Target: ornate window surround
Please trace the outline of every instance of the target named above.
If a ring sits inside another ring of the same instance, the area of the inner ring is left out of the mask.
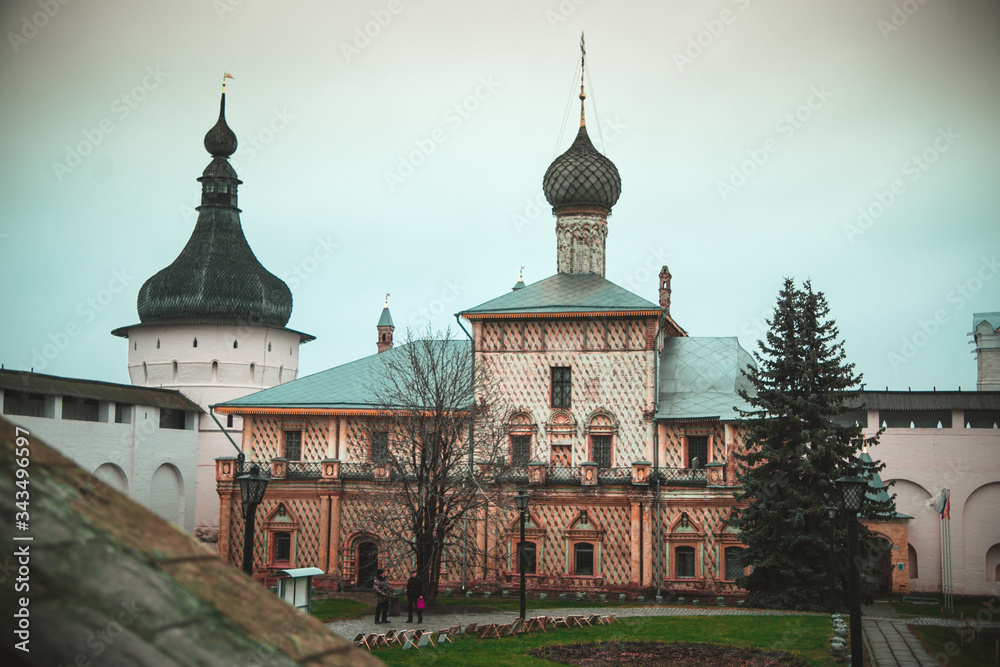
[[[591,517],[588,508],[581,508],[564,532],[564,545],[565,551],[564,576],[588,580],[595,580],[595,584],[603,581],[602,571],[603,539],[606,531]],[[589,543],[594,545],[594,566],[592,575],[576,575],[575,570],[575,546],[580,543]]]
[[[703,564],[704,539],[705,535],[700,524],[693,520],[687,511],[683,511],[669,522],[666,532],[667,542],[669,546],[667,551],[668,557],[668,579],[677,582],[698,582],[706,580]],[[677,578],[676,567],[676,549],[680,546],[694,547],[694,577]]]
[[[265,549],[266,563],[268,568],[284,568],[293,567],[296,561],[298,536],[301,524],[293,511],[283,502],[279,502],[277,506],[268,513],[262,527],[265,538]],[[291,541],[288,561],[276,561],[276,533],[289,533]]]

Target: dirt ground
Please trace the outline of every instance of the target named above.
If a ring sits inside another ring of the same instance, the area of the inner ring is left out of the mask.
[[[806,663],[785,652],[716,645],[712,644],[637,642],[601,642],[588,644],[575,644],[544,647],[530,653],[563,664],[596,667],[631,664],[639,664],[657,667],[699,667],[708,666],[731,667],[800,667]]]

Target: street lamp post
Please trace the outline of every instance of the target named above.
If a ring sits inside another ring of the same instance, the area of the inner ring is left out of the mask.
[[[852,667],[863,667],[863,653],[860,582],[860,565],[858,539],[858,515],[862,510],[869,481],[862,477],[846,476],[835,481],[841,494],[844,508],[848,514],[849,573],[850,605],[851,663]]]
[[[256,510],[262,499],[269,481],[268,477],[261,475],[259,466],[255,463],[248,474],[237,477],[240,486],[242,511],[245,520],[244,543],[242,567],[243,572],[251,576],[253,571],[253,558],[255,519]]]
[[[520,575],[520,617],[524,622],[526,614],[526,589],[525,566],[524,548],[526,511],[529,503],[529,496],[524,490],[520,490],[515,497],[515,504],[520,513],[520,540],[518,544],[518,563]]]
[[[830,522],[830,615],[836,613],[836,575],[835,552],[835,526],[834,521],[837,511],[836,506],[832,504],[826,508]]]

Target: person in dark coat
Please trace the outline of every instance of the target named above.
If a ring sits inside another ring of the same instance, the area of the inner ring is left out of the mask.
[[[373,586],[377,597],[377,603],[375,611],[375,624],[388,623],[387,616],[393,591],[382,568],[378,568]]]
[[[406,586],[406,590],[408,601],[408,618],[407,623],[413,622],[413,615],[415,608],[418,615],[418,623],[423,623],[422,616],[424,610],[417,607],[417,600],[424,595],[424,585],[422,580],[418,575],[417,570],[412,570]]]

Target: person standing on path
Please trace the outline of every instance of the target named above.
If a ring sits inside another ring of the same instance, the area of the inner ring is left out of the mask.
[[[373,586],[377,596],[377,603],[375,611],[375,624],[388,623],[387,616],[393,591],[382,568],[378,568]]]
[[[415,607],[418,615],[418,623],[422,624],[423,607],[418,606],[418,601],[424,594],[424,588],[423,583],[416,570],[411,570],[411,574],[406,586],[406,590],[408,601],[408,618],[407,623],[412,623],[414,611]]]

